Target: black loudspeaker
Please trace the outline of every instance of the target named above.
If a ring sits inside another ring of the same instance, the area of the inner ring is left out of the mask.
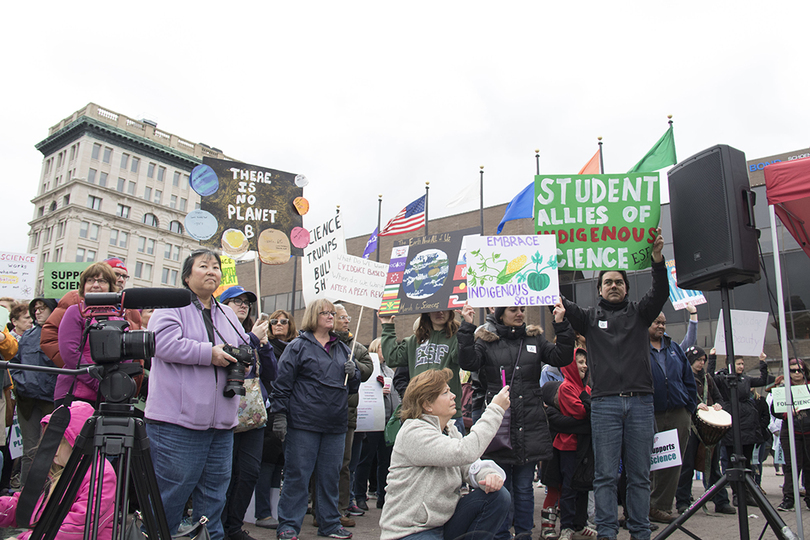
[[[717,145],[692,156],[676,165],[668,173],[672,230],[678,286],[684,289],[711,291],[757,281],[760,277],[757,243],[759,234],[754,219],[755,194],[750,188],[744,152],[725,145]]]

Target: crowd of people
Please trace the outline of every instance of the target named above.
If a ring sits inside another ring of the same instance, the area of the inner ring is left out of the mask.
[[[786,415],[753,388],[780,384],[760,361],[760,378],[746,376],[744,358],[734,359],[726,370],[715,371],[716,355],[696,346],[697,311],[689,305],[690,323],[680,344],[667,334],[663,307],[669,295],[660,231],[651,249],[652,287],[637,301],[630,301],[627,272],[601,271],[597,280],[598,305],[580,306],[563,297],[552,307],[554,338],[548,340],[540,327],[527,323],[524,307],[493,307],[478,325],[473,307],[420,314],[409,337],[398,339],[394,316],[380,317],[383,335],[365,347],[352,333],[347,308],[323,299],[308,304],[298,325],[290,312],[259,313],[256,294],[238,285],[219,293],[222,275],[220,255],[205,248],[193,252],[183,263],[182,282],[193,300],[185,307],[150,310],[122,309],[117,317],[132,330],[147,329],[155,334],[155,356],[138,360],[146,369],[135,381],[146,403],[143,411],[157,483],[170,532],[181,531],[205,516],[211,539],[252,540],[243,524],[254,497],[256,526],[275,530],[279,540],[296,540],[309,513],[319,536],[348,540],[357,521],[369,508],[369,488],[381,510],[381,540],[531,537],[535,526],[535,487],[539,480],[546,489],[540,531],[541,539],[616,538],[622,526],[637,540],[648,540],[657,523],[670,523],[691,505],[694,470],[703,473],[705,487],[717,481],[734,453],[730,433],[711,441],[699,430],[699,415],[731,410],[730,376],[736,381],[744,460],[761,468],[772,442],[784,451],[784,498],[778,510],[794,509],[792,468],[807,476],[810,465],[810,420],[806,410],[793,410],[795,453],[789,443]],[[64,467],[81,425],[103,402],[98,379],[88,375],[61,375],[12,368],[4,372],[4,399],[0,400],[0,424],[9,425],[15,411],[24,446],[21,459],[5,462],[7,495],[0,497],[0,526],[15,526],[17,502],[29,476],[40,438],[52,419],[72,412],[45,486],[37,486],[44,507]],[[94,364],[86,329],[96,319],[85,303],[88,293],[123,291],[129,276],[123,262],[115,258],[91,264],[81,275],[79,288],[60,299],[0,300],[9,312],[9,323],[0,334],[0,356],[17,364],[72,368]],[[362,382],[380,387],[386,430],[357,432],[358,391]],[[654,433],[675,429],[683,465],[650,471]],[[115,473],[105,462],[99,538],[111,538]],[[88,475],[57,538],[69,538],[84,521],[83,499],[92,488]],[[740,494],[720,489],[712,499],[717,514],[734,514]],[[809,381],[808,366],[800,359],[790,360],[790,383],[798,386]]]

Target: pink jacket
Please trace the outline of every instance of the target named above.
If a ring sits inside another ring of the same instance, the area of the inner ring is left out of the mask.
[[[82,482],[77,495],[55,537],[56,540],[78,540],[84,538],[84,529],[88,498],[91,489],[90,482],[91,470],[88,470]],[[104,465],[98,536],[98,540],[112,540],[112,534],[114,514],[114,503],[116,487],[116,476],[112,465],[104,459]],[[72,446],[85,421],[93,414],[93,407],[86,403],[78,401],[71,405],[71,419],[64,436]],[[16,515],[19,493],[13,495],[0,497],[0,527],[16,527]],[[36,522],[41,516],[47,501],[40,499],[33,513],[32,522]],[[18,539],[27,540],[31,536],[32,530],[19,534]],[[47,415],[42,421],[43,426],[47,425],[51,415]]]

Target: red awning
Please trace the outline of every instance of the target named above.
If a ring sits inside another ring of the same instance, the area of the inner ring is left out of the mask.
[[[805,158],[772,164],[764,168],[768,203],[774,205],[775,211],[784,225],[804,250],[810,257],[810,158]]]

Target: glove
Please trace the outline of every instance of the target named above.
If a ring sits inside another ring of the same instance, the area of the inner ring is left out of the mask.
[[[355,364],[353,360],[347,360],[345,364],[344,365],[344,370],[349,379],[350,379],[354,378],[355,374]]]
[[[384,386],[385,382],[384,380],[384,376],[382,375],[378,375],[376,380],[382,385]]]
[[[272,432],[283,442],[286,436],[287,428],[287,419],[285,413],[279,413],[274,416],[272,427]]]

